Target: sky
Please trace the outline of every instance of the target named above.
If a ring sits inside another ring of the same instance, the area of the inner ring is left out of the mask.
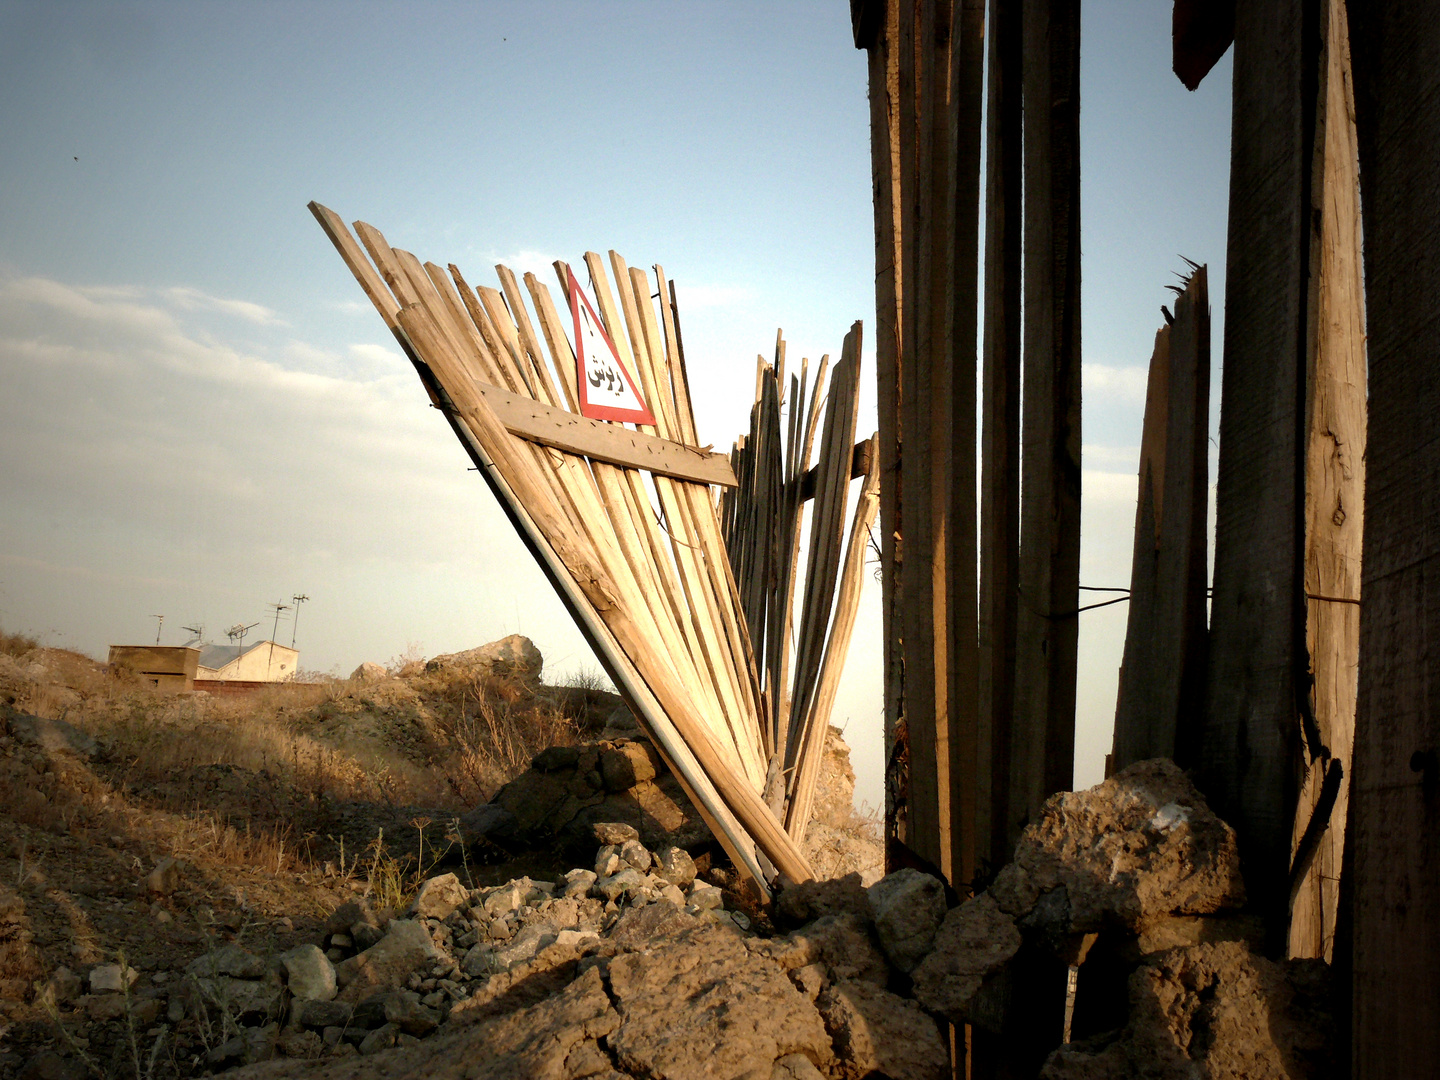
[[[822,3],[102,3],[0,1],[0,627],[103,658],[109,644],[153,641],[180,644],[197,624],[214,641],[236,622],[273,628],[268,605],[306,594],[297,627],[286,612],[276,638],[299,646],[302,669],[346,675],[359,663],[459,651],[517,631],[536,641],[552,681],[599,667],[305,205],[312,199],[381,228],[391,243],[490,283],[496,261],[553,282],[552,260],[617,249],[633,267],[661,263],[676,283],[701,440],[726,448],[748,423],[756,352],[769,353],[783,327],[790,357],[835,355],[851,322],[875,323],[866,56],[853,48],[847,3]],[[1086,0],[1082,33],[1083,461],[1082,584],[1128,586],[1146,365],[1181,255],[1210,265],[1218,400],[1230,111],[1229,55],[1193,94],[1170,73],[1169,4]],[[867,587],[834,717],[854,749],[858,801],[882,803],[879,583]],[[1109,745],[1126,604],[1081,615],[1076,786],[1098,782]],[[864,379],[859,436],[875,429],[874,378]]]

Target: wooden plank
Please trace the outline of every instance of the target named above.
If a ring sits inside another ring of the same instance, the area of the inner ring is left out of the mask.
[[[872,461],[876,452],[876,437],[855,443],[852,451],[849,478],[856,479],[869,475]],[[817,465],[804,473],[799,485],[799,497],[802,502],[815,498],[819,473],[821,467]]]
[[[977,340],[982,107],[984,80],[984,0],[957,0],[952,59],[952,89],[955,135],[952,228],[953,287],[951,304],[953,373],[948,414],[950,471],[947,570],[950,662],[950,791],[952,880],[958,885],[974,881],[981,868],[978,836],[979,708],[977,457]]]
[[[1195,740],[1202,722],[1207,630],[1206,591],[1208,507],[1208,435],[1210,355],[1210,317],[1206,267],[1196,269],[1176,303],[1174,322],[1158,331],[1151,365],[1143,434],[1128,619],[1112,749],[1113,770],[1150,757],[1168,757],[1189,768],[1199,753]]]
[[[698,483],[735,487],[737,482],[727,455],[699,451],[690,446],[603,421],[594,420],[476,380],[475,387],[486,399],[508,430],[525,439],[620,466],[639,469]]]
[[[1200,784],[1212,808],[1237,830],[1249,902],[1265,918],[1271,951],[1283,951],[1288,910],[1288,872],[1301,726],[1298,679],[1304,675],[1301,555],[1303,462],[1302,425],[1310,151],[1305,88],[1304,0],[1277,0],[1262,5],[1237,5],[1223,363],[1207,710],[1202,738]]]
[[[1025,108],[1024,320],[1021,537],[1014,716],[1011,744],[1008,840],[1012,846],[1025,822],[1051,793],[1071,788],[1073,777],[1080,515],[1080,305],[1079,0],[1024,0],[1022,17],[1025,64],[1023,88],[1025,102],[1049,102],[1050,108]]]
[[[1009,861],[1014,848],[1009,839],[1010,732],[1013,714],[1019,555],[1022,241],[1021,0],[991,0],[989,31],[985,269],[979,633],[980,669],[980,719],[977,732],[977,831],[982,838],[983,856],[995,870]]]
[[[1440,948],[1440,685],[1435,668],[1440,642],[1440,439],[1436,438],[1440,401],[1440,307],[1440,92],[1440,22],[1431,6],[1385,0],[1349,7],[1362,192],[1369,371],[1359,682],[1353,771],[1350,790],[1353,857],[1353,1076],[1381,1080],[1433,1075],[1440,1056],[1440,983],[1434,967]]]
[[[1307,401],[1304,588],[1307,596],[1306,642],[1311,664],[1314,740],[1307,740],[1307,764],[1292,832],[1289,956],[1333,959],[1345,834],[1359,654],[1360,606],[1323,598],[1360,598],[1366,431],[1366,378],[1358,164],[1347,22],[1343,0],[1326,0],[1326,46],[1318,95],[1316,173],[1312,184],[1311,287],[1309,326],[1311,335]]]

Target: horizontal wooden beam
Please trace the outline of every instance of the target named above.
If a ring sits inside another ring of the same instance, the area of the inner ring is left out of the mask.
[[[871,461],[876,449],[872,438],[853,445],[850,478],[854,479],[867,475],[871,469]],[[817,486],[819,465],[805,473],[801,480],[801,502],[814,499]]]
[[[689,446],[603,421],[594,420],[476,380],[474,386],[509,432],[522,438],[618,466],[641,469],[674,478],[727,487],[739,486],[727,456]]]

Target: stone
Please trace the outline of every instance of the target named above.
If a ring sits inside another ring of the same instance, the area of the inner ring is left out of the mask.
[[[656,854],[654,875],[683,890],[689,887],[696,877],[696,865],[687,851],[674,845],[668,845]]]
[[[489,943],[479,943],[469,948],[461,961],[461,970],[468,978],[481,978],[497,970],[494,960],[495,950]]]
[[[391,920],[384,938],[370,948],[336,965],[337,982],[343,988],[340,996],[354,1003],[376,986],[400,986],[413,973],[446,957],[436,947],[424,925],[414,920]]]
[[[644,950],[653,941],[695,928],[701,925],[694,916],[666,900],[625,911],[606,935],[609,942],[616,947],[625,950]]]
[[[355,1007],[351,1017],[351,1026],[363,1030],[371,1030],[379,1027],[388,1022],[386,1018],[387,1005],[391,1000],[406,994],[407,990],[391,988],[375,991],[358,1003]]]
[[[511,882],[492,891],[485,898],[483,905],[486,915],[494,919],[527,906],[531,895],[531,886],[528,878]]]
[[[1129,980],[1129,1021],[1117,1038],[1070,1045],[1052,1053],[1040,1074],[1044,1080],[1111,1080],[1139,1076],[1157,1080],[1187,1080],[1199,1076],[1219,1080],[1283,1080],[1340,1074],[1333,1066],[1335,1024],[1329,1010],[1330,994],[1328,966],[1317,960],[1277,963],[1252,953],[1243,942],[1223,942],[1171,949],[1137,968]]]
[[[298,1059],[315,1059],[323,1056],[326,1048],[321,1036],[311,1029],[284,1033],[277,1039],[276,1048],[283,1057]]]
[[[826,915],[791,933],[787,943],[793,960],[789,967],[817,962],[823,964],[832,981],[853,980],[866,981],[882,986],[886,985],[889,975],[886,959],[867,920],[854,915]]]
[[[857,820],[846,826],[834,826],[822,821],[812,821],[807,827],[802,845],[802,849],[817,879],[822,880],[858,875],[863,885],[868,886],[878,882],[884,875],[884,846],[875,834],[875,829]]]
[[[494,951],[491,970],[508,970],[536,955],[539,951],[556,940],[557,932],[553,926],[543,922],[532,924],[519,931],[507,945]]]
[[[632,867],[628,867],[607,877],[599,879],[595,886],[596,893],[607,900],[617,900],[624,894],[637,892],[646,886],[646,876]]]
[[[196,994],[204,1004],[204,1009],[187,1007],[188,1013],[193,1019],[203,1015],[203,1011],[221,1010],[239,1018],[273,1019],[281,1014],[284,1001],[284,992],[278,976],[271,971],[265,979],[246,979],[223,976],[192,978],[187,993],[191,1001]]]
[[[907,866],[889,875],[867,889],[879,941],[891,963],[902,971],[909,973],[930,950],[937,930],[945,917],[947,908],[944,884],[938,879]]]
[[[692,888],[688,898],[689,904],[701,910],[708,910],[719,909],[723,907],[723,893],[721,889],[715,886],[703,884],[697,881]]]
[[[150,893],[158,895],[170,895],[178,888],[180,879],[180,871],[177,861],[172,857],[167,857],[160,860],[147,876],[146,881],[146,888]]]
[[[740,938],[719,928],[702,926],[651,943],[646,951],[621,954],[610,961],[609,984],[621,1018],[620,1027],[607,1038],[620,1070],[639,1076],[770,1077],[777,1059],[800,1053],[816,1065],[828,1065],[832,1057],[830,1039],[815,1006],[795,989],[777,966],[751,953]]]
[[[825,1077],[808,1058],[800,1054],[793,1054],[777,1059],[769,1080],[825,1080]]]
[[[350,927],[349,934],[354,948],[361,951],[371,948],[384,937],[385,931],[379,927],[365,922],[357,922]]]
[[[824,966],[816,962],[796,968],[788,973],[792,982],[807,998],[814,1001],[829,983]]]
[[[860,874],[853,873],[843,877],[827,880],[813,880],[785,887],[776,897],[774,918],[777,926],[787,929],[799,927],[826,915],[846,914],[858,916],[868,921],[872,915],[867,888]]]
[[[353,1005],[347,1002],[330,1000],[326,1001],[312,999],[296,1002],[293,1015],[296,1023],[308,1028],[344,1027],[350,1023],[354,1009]]]
[[[597,878],[607,878],[618,872],[625,864],[616,845],[605,845],[597,853],[593,871]]]
[[[387,1023],[369,1032],[362,1040],[359,1045],[359,1054],[364,1055],[371,1055],[390,1048],[396,1045],[399,1032],[398,1026]]]
[[[366,683],[373,683],[381,681],[387,677],[388,673],[385,667],[372,661],[365,661],[358,665],[351,674],[350,679],[357,682]]]
[[[685,894],[679,886],[667,883],[657,891],[657,897],[669,901],[677,907],[683,908],[686,902]]]
[[[291,995],[294,999],[329,1001],[335,997],[337,990],[337,978],[333,964],[318,947],[312,944],[298,946],[280,955],[279,959],[287,973],[287,984]]]
[[[816,1003],[833,1041],[838,1067],[833,1074],[841,1080],[859,1080],[879,1074],[895,1080],[943,1080],[950,1076],[948,1048],[941,1039],[936,1023],[915,1001],[909,1001],[869,982],[843,981],[833,984],[819,995]]]
[[[444,919],[469,900],[469,891],[452,872],[427,879],[421,886],[412,905],[412,912],[419,917]]]
[[[185,969],[187,974],[197,978],[212,978],[218,976],[226,976],[239,979],[254,979],[262,976],[266,969],[263,959],[238,945],[232,944],[211,951],[189,963]]]
[[[462,843],[468,847],[480,844],[493,844],[505,849],[516,839],[519,823],[514,814],[503,806],[493,803],[486,803],[476,807],[459,817],[459,831]]]
[[[564,889],[562,895],[577,900],[582,900],[589,896],[590,890],[600,878],[593,870],[572,870],[564,876]]]
[[[620,740],[599,753],[599,768],[604,788],[612,793],[630,790],[640,783],[654,779],[662,766],[655,750],[648,741]]]
[[[324,928],[326,933],[350,933],[352,927],[359,923],[378,928],[381,923],[367,901],[362,899],[344,902],[327,918]]]
[[[408,991],[388,997],[385,1003],[384,1014],[387,1023],[394,1024],[402,1033],[418,1037],[422,1037],[431,1033],[440,1025],[441,1017],[439,1013],[422,1003],[418,994]]]
[[[92,968],[88,977],[91,993],[119,992],[124,988],[134,986],[139,977],[139,972],[132,967],[126,966],[123,970],[119,964],[103,964]]]
[[[639,831],[629,824],[614,822],[597,822],[592,825],[592,834],[597,843],[617,847],[631,840],[639,840]]]
[[[527,680],[538,680],[543,668],[543,656],[529,638],[519,634],[514,634],[476,648],[457,653],[438,655],[424,665],[427,672],[454,670],[483,669],[494,675],[516,677]]]
[[[651,854],[638,840],[629,840],[622,845],[619,853],[621,858],[630,866],[642,872],[648,871],[653,861]]]
[[[1068,933],[1085,933],[1115,924],[1134,933],[1146,922],[1162,915],[1203,915],[1241,906],[1245,896],[1235,832],[1212,812],[1190,780],[1171,760],[1155,759],[1135,763],[1090,790],[1058,793],[1047,800],[1016,846],[1014,871],[997,898],[1007,909],[1020,906],[1031,893],[1037,898],[1063,884],[1068,905]]]
[[[925,1008],[945,1016],[954,1024],[970,1023],[977,997],[986,981],[1000,972],[1021,947],[1022,937],[1014,919],[1003,911],[988,893],[982,893],[948,912],[934,939],[934,948],[912,972],[915,997]]]
[[[82,978],[67,967],[61,966],[55,970],[45,984],[50,1000],[58,1004],[73,1000],[81,994],[83,987]]]

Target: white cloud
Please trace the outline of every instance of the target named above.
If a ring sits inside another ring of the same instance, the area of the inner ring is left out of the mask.
[[[178,307],[188,310],[206,310],[215,311],[237,317],[258,325],[275,326],[289,325],[271,309],[249,301],[216,297],[194,288],[180,286],[162,290],[162,294]]]
[[[1144,405],[1148,378],[1148,366],[1116,366],[1086,362],[1082,366],[1083,395],[1087,404],[1102,399],[1132,405]]]

